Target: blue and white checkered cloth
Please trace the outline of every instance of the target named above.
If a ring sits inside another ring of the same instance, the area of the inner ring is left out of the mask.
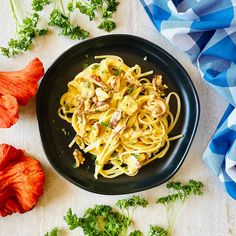
[[[203,155],[203,159],[224,184],[227,192],[236,200],[236,107],[236,16],[236,0],[140,0],[149,16],[156,27],[169,41],[188,54],[193,63],[197,66],[203,79],[205,80],[225,98],[230,104],[218,126],[216,131]]]

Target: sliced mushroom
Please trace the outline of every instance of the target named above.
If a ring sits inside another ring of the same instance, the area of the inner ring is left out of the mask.
[[[128,157],[127,160],[128,171],[130,175],[135,175],[141,167],[140,163],[139,162],[135,156],[133,155],[132,155]]]
[[[98,122],[97,122],[93,125],[94,131],[95,138],[96,137],[98,137],[100,132],[101,127],[100,126]]]
[[[164,91],[167,87],[167,86],[162,84],[163,80],[162,82],[162,75],[155,75],[152,81],[152,83],[153,89],[162,95],[164,92]]]
[[[78,99],[77,111],[79,115],[82,114],[84,107],[84,100],[85,99],[82,98]]]
[[[120,75],[115,77],[114,78],[111,82],[110,81],[111,86],[115,91],[119,91],[121,84],[121,80],[123,76],[124,75]]]
[[[166,112],[166,105],[165,101],[161,99],[156,99],[158,100],[154,100],[148,101],[146,106],[143,107],[148,110],[152,113],[152,115],[154,118],[159,117],[165,114]]]
[[[115,112],[114,113],[111,118],[110,121],[110,128],[113,128],[111,129],[115,128],[118,123],[122,117],[122,112],[123,111],[119,110]]]
[[[92,103],[91,99],[87,99],[84,103],[84,110],[87,111],[91,108]]]
[[[100,87],[101,87],[106,90],[110,89],[109,88],[109,86],[103,82],[100,78],[101,77],[95,76],[97,75],[93,75],[92,74],[91,79],[92,82]]]
[[[96,111],[105,111],[109,109],[109,104],[106,102],[101,102],[97,103],[97,104],[95,108]]]
[[[75,168],[77,168],[82,164],[84,164],[82,163],[86,160],[85,159],[82,154],[78,149],[75,149],[73,153],[74,158],[76,162],[75,164]]]

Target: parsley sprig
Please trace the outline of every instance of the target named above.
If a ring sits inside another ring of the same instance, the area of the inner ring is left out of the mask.
[[[49,24],[50,26],[54,26],[60,29],[60,35],[68,36],[69,37],[74,40],[77,39],[84,39],[88,37],[89,36],[89,32],[85,30],[78,25],[74,25],[71,23],[70,16],[71,11],[73,11],[73,3],[71,7],[70,3],[67,8],[68,10],[67,14],[62,0],[54,0],[54,8],[52,12],[50,14],[50,19]]]
[[[138,196],[134,196],[129,198],[118,200],[116,204],[117,209],[114,208],[108,205],[96,205],[92,208],[87,209],[82,217],[78,217],[70,208],[64,218],[71,231],[79,227],[82,228],[85,236],[141,236],[145,235],[140,231],[136,230],[128,234],[133,218],[134,212],[139,206],[145,208],[148,204],[147,200]],[[182,209],[184,204],[189,197],[194,195],[198,196],[203,194],[203,183],[194,180],[190,180],[186,185],[179,182],[171,182],[166,185],[171,194],[157,199],[156,203],[164,205],[166,209],[167,218],[168,224],[166,228],[161,227],[157,225],[151,225],[147,236],[171,236],[173,231],[174,225]],[[51,232],[46,234],[45,236],[57,236],[58,230],[56,226]]]
[[[116,211],[110,206],[106,205],[97,205],[93,208],[88,208],[83,216],[84,217],[77,217],[77,215],[72,213],[70,208],[64,218],[64,219],[68,225],[71,230],[76,229],[74,228],[80,227],[83,229],[84,235],[93,236],[91,235],[96,235],[113,236],[120,235],[121,233],[125,228],[127,224],[128,219],[123,215]]]
[[[49,5],[51,2],[51,0],[32,0],[32,7],[34,11],[42,11],[44,6],[47,5]]]
[[[174,226],[186,201],[190,196],[194,195],[198,195],[198,196],[203,194],[203,183],[198,181],[193,180],[189,180],[188,184],[183,184],[179,182],[171,182],[166,185],[167,189],[169,189],[171,193],[168,195],[164,197],[157,199],[156,203],[164,205],[166,209],[167,223],[168,224],[167,229],[167,235],[169,236],[173,233]]]
[[[110,32],[116,28],[116,24],[115,22],[111,20],[113,14],[117,9],[117,7],[119,3],[117,0],[77,0],[76,4],[76,8],[78,8],[81,13],[87,15],[91,21],[93,20],[100,14],[102,19],[103,19],[102,23],[97,27],[100,29],[102,29],[108,32]]]
[[[9,58],[13,56],[29,50],[32,46],[34,38],[45,35],[48,31],[48,29],[42,29],[38,28],[39,14],[35,11],[38,11],[43,8],[44,4],[49,4],[49,2],[45,0],[41,0],[33,1],[32,3],[33,11],[32,13],[28,13],[28,17],[22,18],[21,16],[26,14],[26,12],[22,12],[22,11],[19,6],[18,0],[9,0],[13,17],[16,24],[16,34],[15,38],[10,39],[7,47],[1,47],[1,51],[3,55],[9,57]]]
[[[69,227],[70,231],[80,227],[83,229],[84,235],[92,236],[93,235],[110,236],[114,236],[127,235],[128,229],[132,221],[133,214],[135,209],[139,207],[146,207],[148,203],[145,199],[141,198],[138,196],[133,196],[133,197],[126,199],[119,200],[116,205],[119,209],[119,212],[110,206],[106,205],[96,205],[92,208],[87,209],[83,216],[79,217],[75,214],[74,214],[70,208],[64,218],[65,221]],[[132,233],[131,232],[130,236],[142,236],[141,231],[136,231]]]

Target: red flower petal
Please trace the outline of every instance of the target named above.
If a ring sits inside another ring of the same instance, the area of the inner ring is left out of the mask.
[[[35,96],[36,93],[38,88],[38,84],[37,83],[43,75],[44,74],[44,70],[42,62],[37,58],[36,58],[30,62],[26,67],[25,69],[19,71],[11,72],[0,72],[0,94],[4,95],[9,94],[15,97],[20,105],[26,105],[31,97]]]
[[[6,95],[2,96],[0,94],[0,128],[8,128],[17,122],[18,118],[18,114],[19,106],[17,101],[16,98],[10,95]]]
[[[23,151],[12,146],[5,144],[0,144],[0,216],[6,216],[11,214],[15,212],[23,213],[32,209],[36,204],[43,193],[44,189],[45,176],[39,161],[25,155]]]

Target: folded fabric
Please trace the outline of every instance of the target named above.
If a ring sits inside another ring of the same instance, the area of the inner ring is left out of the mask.
[[[236,19],[235,15],[236,9],[236,0],[226,0],[222,1],[214,0],[207,0],[203,1],[195,0],[140,0],[153,23],[160,32],[171,42],[176,46],[188,54],[192,62],[199,70],[203,79],[205,80],[227,100],[230,104],[218,126],[216,131],[203,155],[203,159],[224,184],[227,191],[235,200],[236,198],[236,101]]]

